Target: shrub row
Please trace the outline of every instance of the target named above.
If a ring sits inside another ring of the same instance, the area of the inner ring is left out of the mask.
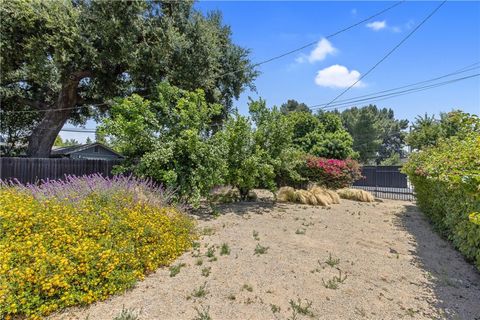
[[[0,188],[0,319],[22,316],[34,319],[58,309],[72,305],[87,304],[125,290],[146,274],[161,266],[169,264],[191,246],[194,236],[194,223],[178,209],[168,205],[168,196],[160,189],[153,188],[149,183],[127,177],[117,177],[113,179],[105,179],[99,176],[71,178],[66,182],[49,182],[39,187],[3,184]]]
[[[472,134],[466,137],[453,137],[439,143],[437,147],[429,148],[412,155],[403,170],[409,177],[414,186],[418,206],[430,219],[438,230],[454,244],[469,260],[474,261],[480,270],[480,226],[477,222],[475,212],[480,212],[480,136]]]

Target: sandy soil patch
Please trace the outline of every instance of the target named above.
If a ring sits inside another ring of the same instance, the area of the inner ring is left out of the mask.
[[[198,217],[200,227],[206,232],[199,242],[199,248],[183,255],[174,265],[185,264],[177,275],[171,277],[169,268],[160,269],[126,293],[84,308],[73,308],[54,316],[50,319],[112,319],[125,308],[139,313],[139,319],[196,319],[201,311],[207,311],[212,319],[462,319],[480,319],[480,274],[472,265],[465,262],[461,255],[435,233],[414,204],[408,202],[388,200],[378,203],[364,203],[342,200],[340,204],[326,208],[292,204],[244,203],[221,206],[219,218]],[[221,255],[221,244],[227,244],[230,253]]]

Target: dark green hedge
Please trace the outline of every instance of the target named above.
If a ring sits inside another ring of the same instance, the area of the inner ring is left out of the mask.
[[[480,226],[468,218],[473,212],[480,212],[480,135],[472,135],[465,137],[453,137],[442,142],[436,147],[424,150],[412,155],[403,170],[407,173],[415,189],[418,206],[432,222],[438,231],[453,242],[456,248],[465,255],[468,260],[473,261],[480,271]]]

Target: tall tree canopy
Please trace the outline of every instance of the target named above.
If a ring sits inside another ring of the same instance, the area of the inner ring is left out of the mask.
[[[249,51],[232,43],[230,27],[222,25],[220,14],[215,12],[204,16],[193,8],[193,1],[116,1],[114,6],[111,2],[98,0],[43,1],[39,0],[25,1],[3,1],[0,7],[1,61],[0,91],[2,102],[2,122],[18,115],[15,111],[26,109],[37,116],[23,119],[22,126],[28,129],[28,155],[35,157],[48,157],[55,138],[66,121],[81,125],[90,117],[99,116],[108,109],[110,100],[115,97],[137,93],[143,96],[151,94],[156,84],[165,80],[183,89],[189,90],[202,89],[208,102],[222,104],[224,110],[216,117],[225,117],[235,99],[248,86],[252,87],[256,72],[248,58]],[[2,126],[2,134],[7,134]]]
[[[440,119],[436,119],[434,115],[430,116],[427,114],[417,117],[411,127],[411,131],[408,136],[407,139],[408,144],[414,149],[418,150],[437,145],[440,140],[454,136],[458,136],[461,138],[473,132],[480,134],[480,120],[478,116],[469,114],[459,110],[453,110],[453,111],[440,114]]]
[[[350,108],[340,113],[344,125],[353,138],[353,149],[359,153],[359,160],[363,163],[374,163],[378,164],[386,159],[394,157],[398,158],[403,155],[404,151],[406,133],[404,131],[408,126],[408,120],[395,119],[393,110],[385,108],[378,108],[374,104],[360,108]]]
[[[304,103],[300,103],[294,99],[290,99],[285,103],[281,105],[280,110],[282,113],[286,114],[292,112],[308,112],[310,113],[311,111],[308,106]]]

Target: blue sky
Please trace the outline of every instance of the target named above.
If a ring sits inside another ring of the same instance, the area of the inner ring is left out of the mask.
[[[234,42],[251,50],[251,61],[258,62],[318,40],[319,44],[259,67],[261,74],[255,81],[257,92],[245,91],[235,105],[243,115],[248,111],[247,102],[249,97],[266,99],[268,106],[279,105],[291,98],[312,105],[329,102],[368,70],[411,31],[415,26],[440,3],[429,1],[424,2],[408,1],[371,20],[371,24],[363,24],[327,40],[321,40],[326,36],[357,22],[393,4],[393,2],[379,2],[267,1],[263,2],[247,1],[200,1],[195,6],[203,12],[218,10],[222,12],[224,23],[231,26]],[[443,75],[480,61],[480,2],[465,2],[449,1],[393,54],[340,99],[344,99],[393,88]],[[397,118],[413,120],[417,115],[427,113],[431,114],[458,108],[471,113],[480,114],[480,76],[444,86],[382,101],[368,101],[378,106],[392,108]],[[87,135],[61,132],[62,137],[83,141]],[[443,80],[447,80],[480,72],[480,68]],[[86,127],[93,128],[95,123],[89,122]]]

